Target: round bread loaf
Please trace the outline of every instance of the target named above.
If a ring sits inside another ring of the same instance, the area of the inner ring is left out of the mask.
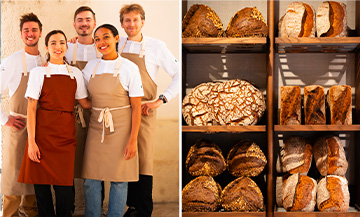
[[[319,5],[317,10],[316,23],[317,37],[347,37],[347,15],[346,6],[344,3],[333,1],[326,1]]]
[[[314,145],[314,157],[316,164],[318,170],[322,176],[331,175],[335,175],[344,176],[346,172],[348,167],[348,163],[346,159],[345,151],[342,143],[339,137],[331,135],[326,136],[322,137],[317,140]]]
[[[260,119],[264,113],[266,107],[264,98],[261,91],[250,83],[244,80],[237,79],[221,82],[210,82],[201,84],[192,89],[190,93],[185,96],[183,100],[183,105],[182,112],[185,120],[188,125],[193,126],[229,125],[230,126],[242,125],[246,126],[251,125],[255,125]]]
[[[186,168],[190,175],[195,176],[216,176],[222,173],[226,169],[226,165],[225,160],[220,149],[216,144],[209,140],[203,139],[199,139],[190,149],[187,156],[185,166],[186,164]]]
[[[253,211],[261,211],[264,209],[263,198],[262,192],[255,182],[251,179],[247,177],[240,177],[227,185],[222,192],[221,199],[223,208],[228,211],[246,211],[244,212]]]
[[[239,141],[233,148],[232,148],[228,154],[227,158],[228,170],[232,175],[237,177],[242,176],[256,176],[260,174],[263,170],[267,162],[266,158],[264,154],[258,145],[254,142],[248,139]]]
[[[302,137],[294,136],[296,137],[290,137],[284,140],[284,143],[280,151],[280,159],[281,163],[280,163],[286,172],[288,172],[292,174],[296,173],[300,173],[306,175],[310,169],[312,158],[312,146]]]
[[[200,176],[195,179],[191,181],[186,185],[182,191],[182,210],[185,212],[205,212],[214,211],[221,207],[220,200],[221,202],[221,186],[216,182],[215,182],[213,178],[209,176]]]
[[[246,8],[242,9],[235,14],[231,19],[227,27],[226,32],[226,36],[229,37],[266,37],[268,34],[268,27],[262,15],[259,10],[255,7],[251,8]]]
[[[195,4],[190,7],[183,20],[182,25],[182,37],[186,38],[191,37],[221,37],[223,34],[223,25],[220,19],[216,13],[209,7],[205,5],[201,4]]]
[[[330,175],[322,178],[319,182],[317,188],[317,206],[320,211],[329,212],[347,212],[349,208],[349,203],[350,199],[348,185],[346,178],[341,176]]]
[[[302,211],[307,212],[314,211],[315,206],[316,202],[316,194],[317,184],[315,180],[307,176],[302,175],[298,174],[293,174],[287,179],[283,183],[283,207],[288,211]]]

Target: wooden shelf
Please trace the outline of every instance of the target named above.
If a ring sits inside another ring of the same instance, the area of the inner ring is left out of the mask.
[[[242,217],[264,217],[266,216],[265,212],[182,212],[182,217],[224,217],[222,216],[231,217],[237,217],[235,216]]]
[[[286,132],[311,131],[360,131],[360,125],[274,125],[274,131],[277,132]]]
[[[277,49],[277,53],[346,53],[353,52],[360,47],[360,37],[348,37],[326,38],[296,38],[276,37],[275,42]]]
[[[351,217],[360,216],[360,212],[354,207],[349,207],[349,208],[348,212],[322,212],[318,211],[314,212],[286,212],[284,208],[281,207],[276,209],[278,210],[274,212],[274,217],[301,217],[305,216],[310,217],[326,217],[330,216],[343,217]]]
[[[258,125],[256,126],[182,126],[182,132],[193,132],[212,133],[226,132],[235,133],[254,132],[266,132],[266,126],[264,125]]]
[[[267,38],[262,37],[260,38],[183,38],[182,41],[183,47],[190,53],[250,53],[266,53]]]

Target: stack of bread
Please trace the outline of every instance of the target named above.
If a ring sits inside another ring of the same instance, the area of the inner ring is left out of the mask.
[[[256,7],[250,8],[245,8],[238,11],[231,19],[227,27],[226,31],[224,31],[222,22],[216,13],[208,6],[201,4],[195,4],[190,7],[183,20],[182,25],[182,37],[187,38],[210,37],[224,37],[222,36],[231,37],[266,37],[268,34],[268,27],[262,15]]]
[[[264,97],[261,91],[249,82],[244,80],[237,79],[221,82],[210,82],[201,84],[192,89],[190,93],[185,96],[183,100],[183,105],[182,112],[185,120],[188,125],[193,126],[230,125],[228,126],[242,125],[246,126],[251,125],[255,125],[263,115],[266,107]]]
[[[279,31],[279,37],[315,37],[315,30],[316,28],[317,37],[347,37],[347,19],[346,4],[334,1],[326,1],[319,5],[315,16],[315,11],[311,5],[301,2],[294,2],[288,5],[287,11],[280,20],[278,25]]]
[[[330,122],[334,125],[352,125],[352,101],[351,86],[345,85],[335,85],[330,88],[327,93],[327,101],[330,111]],[[325,103],[325,99],[324,88],[319,85],[310,85],[304,87],[304,105],[305,125],[322,125],[326,124]],[[301,125],[301,95],[299,86],[282,86],[280,93],[281,97],[280,114],[280,125]]]

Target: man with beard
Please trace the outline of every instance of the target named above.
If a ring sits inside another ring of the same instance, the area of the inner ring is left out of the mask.
[[[74,17],[74,21],[73,25],[77,33],[77,37],[71,40],[72,42],[67,42],[68,49],[65,55],[66,59],[70,62],[71,65],[76,67],[81,70],[84,68],[88,61],[101,57],[101,53],[97,51],[92,34],[94,29],[96,25],[95,13],[90,7],[86,6],[80,6],[75,12]],[[75,155],[74,178],[81,178],[84,148],[87,135],[88,128],[90,116],[91,112],[90,109],[84,109],[78,104],[76,104],[74,112],[75,116],[76,138],[77,142]],[[75,192],[75,185],[74,190]]]
[[[128,187],[128,194],[127,205],[130,207],[124,216],[150,217],[153,209],[152,193],[153,179],[153,157],[155,141],[156,117],[156,110],[159,106],[168,102],[178,94],[180,78],[179,73],[179,65],[176,59],[167,48],[165,43],[159,40],[143,35],[141,30],[145,22],[145,13],[141,5],[137,4],[133,4],[123,6],[120,11],[120,22],[122,27],[126,33],[128,37],[120,37],[119,44],[119,52],[121,56],[134,62],[139,68],[143,85],[144,95],[142,98],[142,116],[138,139],[139,169],[139,182],[129,182]],[[162,67],[169,75],[172,79],[172,81],[166,90],[156,98],[157,90],[156,79],[159,67]]]
[[[20,20],[20,24],[21,38],[26,46],[23,49],[5,58],[1,66],[1,94],[8,88],[10,97],[9,104],[10,115],[7,117],[1,109],[1,124],[5,126],[5,136],[3,146],[3,152],[1,182],[1,192],[3,195],[3,217],[19,216],[19,211],[22,215],[32,217],[38,215],[38,211],[35,198],[34,185],[21,183],[17,182],[27,139],[26,117],[27,111],[27,100],[24,98],[30,70],[45,63],[38,49],[38,42],[42,32],[42,25],[36,14],[30,13],[22,16]]]

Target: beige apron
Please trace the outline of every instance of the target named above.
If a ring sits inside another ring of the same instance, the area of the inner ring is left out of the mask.
[[[90,109],[84,109],[79,105],[77,101],[74,110],[75,117],[76,139],[77,143],[76,148],[75,157],[74,178],[81,178],[81,175],[83,159],[84,149],[87,135],[91,111]],[[79,61],[76,59],[77,53],[77,42],[74,47],[73,54],[73,60],[71,61],[71,65],[78,68],[78,69],[82,70],[86,67],[87,61]],[[100,58],[101,56],[100,52],[95,48],[96,50],[96,58]]]
[[[153,175],[153,168],[154,148],[156,131],[156,109],[149,109],[149,116],[142,115],[138,138],[139,167],[139,173],[142,175]],[[126,58],[135,63],[139,68],[143,86],[144,94],[142,101],[151,101],[156,98],[157,90],[157,86],[151,78],[146,68],[144,55],[145,49],[145,40],[142,44],[142,49],[140,55],[136,54],[128,53],[122,53],[123,50],[127,42],[125,42],[120,51],[122,57]]]
[[[130,104],[130,99],[127,91],[122,86],[118,76],[118,72],[121,62],[121,58],[119,58],[115,68],[114,73],[110,74],[106,73],[99,75],[95,75],[99,63],[97,64],[89,81],[88,90],[92,99],[93,108],[91,114],[89,128],[85,149],[82,174],[82,178],[109,181],[121,182],[138,181],[138,153],[131,160],[126,160],[124,155],[125,147],[129,140],[131,132],[131,122],[132,118]]]
[[[5,127],[5,136],[3,146],[1,185],[1,193],[5,195],[35,195],[33,185],[21,183],[17,182],[19,175],[20,170],[25,147],[27,140],[27,129],[26,124],[23,129],[19,130],[12,127]],[[9,104],[10,115],[15,116],[20,116],[26,119],[27,109],[27,99],[25,98],[25,94],[27,87],[28,78],[28,74],[26,62],[25,52],[24,50],[22,56],[23,74],[20,83],[17,89],[10,99]],[[42,62],[44,63],[42,56],[41,58]]]

